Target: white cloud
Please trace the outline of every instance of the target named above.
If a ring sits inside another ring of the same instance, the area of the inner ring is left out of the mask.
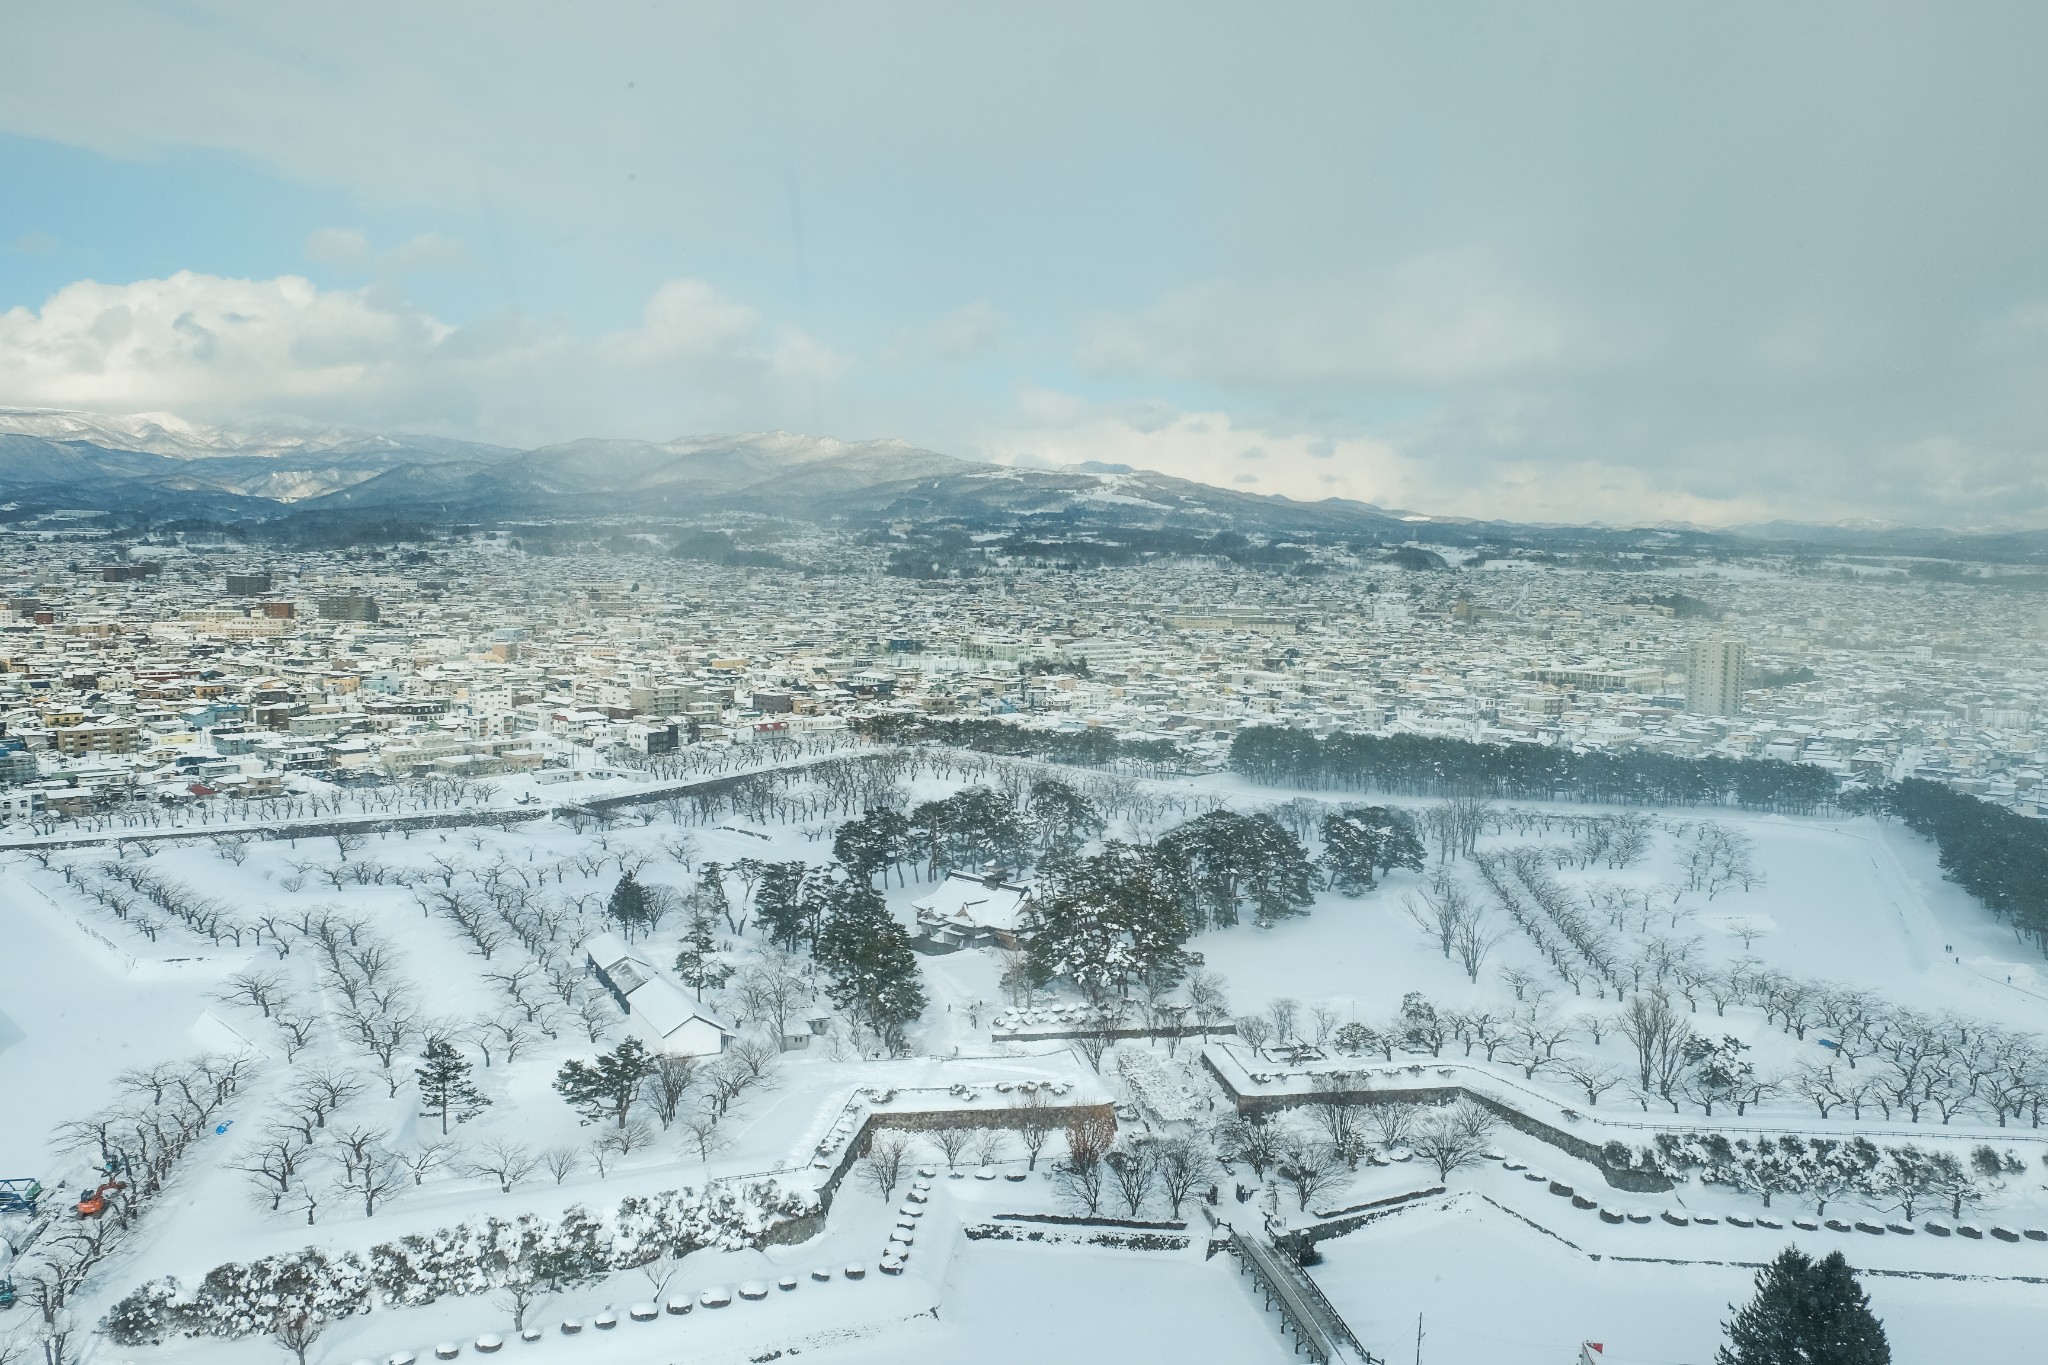
[[[1441,253],[1416,257],[1385,273],[1349,271],[1330,279],[1251,285],[1223,279],[1174,290],[1140,313],[1096,319],[1077,357],[1083,368],[1098,373],[1138,372],[1245,387],[1431,387],[1552,370],[1586,360],[1590,345],[1583,328],[1558,305],[1542,300],[1479,253]]]
[[[416,308],[373,304],[361,293],[319,290],[301,276],[246,281],[180,271],[171,277],[114,286],[86,280],[61,288],[36,313],[19,307],[0,315],[0,386],[16,401],[116,410],[156,407],[209,409],[236,404],[244,393],[275,405],[355,394],[404,382],[409,372],[431,361],[453,330]]]
[[[626,364],[653,364],[710,357],[747,343],[757,330],[758,318],[751,308],[728,299],[702,280],[684,279],[664,282],[646,303],[640,328],[616,335],[610,342],[611,354]]]
[[[1694,490],[1662,471],[1595,459],[1523,458],[1508,451],[1443,458],[1432,452],[1442,433],[1423,430],[1401,440],[1358,430],[1343,434],[1241,418],[1220,410],[1177,412],[1154,405],[1097,404],[1052,389],[1022,389],[1007,422],[978,433],[976,444],[984,457],[1007,463],[1053,466],[1091,461],[1148,469],[1209,484],[1307,501],[1336,497],[1431,514],[1522,521],[1645,523],[1671,520],[1718,526],[1767,520],[1785,511],[1750,480],[1742,492]],[[1800,510],[1817,518],[1826,484]],[[1780,451],[1780,462],[1801,463],[1793,452]],[[1496,424],[1512,424],[1513,414],[1497,413]]]
[[[774,343],[765,356],[771,372],[784,378],[809,383],[832,381],[843,377],[851,366],[848,359],[821,341],[795,327],[778,328]]]
[[[1370,437],[1329,438],[1313,431],[1281,431],[1245,426],[1223,411],[1175,412],[1157,405],[1098,405],[1052,390],[1033,388],[1020,391],[1010,422],[982,432],[977,442],[983,456],[1005,463],[1059,465],[1092,461],[1148,469],[1218,486],[1249,485],[1256,491],[1309,500],[1337,496],[1387,503],[1417,489],[1421,468],[1392,445]],[[1310,447],[1328,446],[1333,452],[1328,460],[1313,458]],[[1322,482],[1322,474],[1335,474],[1335,483]]]
[[[301,276],[254,280],[181,272],[170,277],[116,285],[83,280],[63,287],[35,310],[19,307],[0,314],[0,403],[119,412],[167,409],[208,420],[285,413],[371,425],[397,423],[506,440],[548,440],[588,434],[642,435],[680,424],[696,429],[773,427],[799,383],[806,398],[845,368],[837,354],[795,328],[765,329],[753,310],[697,280],[670,280],[653,292],[639,325],[592,341],[513,313],[454,327],[384,283],[355,290],[323,290]]]

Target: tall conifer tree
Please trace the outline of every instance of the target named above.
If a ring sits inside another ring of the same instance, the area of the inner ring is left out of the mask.
[[[1755,1297],[1725,1326],[1730,1340],[1718,1352],[1717,1365],[1890,1365],[1891,1355],[1881,1323],[1870,1310],[1868,1297],[1839,1251],[1816,1262],[1795,1248],[1789,1247],[1758,1275]]]

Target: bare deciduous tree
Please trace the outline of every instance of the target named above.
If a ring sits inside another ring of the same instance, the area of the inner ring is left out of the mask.
[[[987,1166],[999,1160],[1008,1142],[1008,1134],[1001,1128],[992,1127],[978,1130],[972,1148],[977,1165]]]
[[[1351,1179],[1350,1170],[1341,1152],[1331,1143],[1290,1133],[1280,1144],[1275,1169],[1280,1178],[1296,1191],[1299,1210],[1307,1211],[1310,1201],[1344,1186]]]
[[[1174,1218],[1178,1219],[1185,1202],[1203,1182],[1209,1179],[1214,1168],[1214,1160],[1203,1144],[1185,1136],[1174,1136],[1159,1141],[1153,1145],[1159,1185],[1169,1204]]]
[[[416,1186],[423,1184],[427,1175],[453,1165],[464,1151],[463,1145],[454,1141],[435,1140],[425,1142],[418,1148],[399,1154],[399,1158],[411,1175]]]
[[[309,1044],[319,1022],[316,1017],[297,1015],[280,1008],[272,1017],[272,1022],[282,1036],[281,1040],[288,1063],[295,1061],[298,1053]]]
[[[291,1194],[310,1149],[310,1143],[301,1131],[285,1127],[273,1127],[262,1134],[256,1142],[244,1149],[243,1158],[231,1168],[248,1173],[252,1186],[261,1198],[267,1199],[271,1210],[277,1211],[287,1195]]]
[[[314,1127],[324,1129],[328,1118],[351,1102],[363,1092],[364,1084],[360,1074],[349,1068],[331,1063],[324,1063],[302,1074],[289,1094],[289,1102],[299,1111],[310,1117]]]
[[[1112,1181],[1131,1218],[1137,1218],[1157,1183],[1156,1161],[1151,1146],[1144,1144],[1135,1144],[1105,1154],[1104,1161]]]
[[[269,1019],[287,997],[288,991],[284,974],[277,971],[250,971],[230,978],[225,989],[213,997],[229,1004],[242,1004],[259,1009],[264,1018]]]
[[[1070,1112],[1066,1123],[1067,1154],[1055,1170],[1054,1181],[1062,1196],[1092,1215],[1099,1212],[1104,1188],[1104,1161],[1114,1145],[1116,1131],[1115,1120],[1100,1110],[1092,1108]]]
[[[473,1178],[490,1177],[498,1182],[502,1193],[508,1193],[538,1167],[540,1160],[526,1145],[513,1140],[498,1138],[483,1143],[462,1165],[462,1173]]]
[[[1050,1134],[1061,1126],[1044,1091],[1035,1088],[1013,1098],[1012,1104],[1016,1114],[1016,1129],[1028,1155],[1027,1170],[1035,1171],[1038,1158]]]
[[[1621,1072],[1612,1065],[1592,1060],[1573,1057],[1561,1060],[1555,1068],[1586,1094],[1588,1106],[1597,1106],[1601,1094],[1614,1087],[1621,1079]]]
[[[722,1129],[720,1111],[705,1103],[687,1115],[682,1122],[683,1132],[689,1146],[695,1150],[700,1160],[708,1161],[712,1155],[727,1146],[728,1139]]]
[[[861,1180],[885,1202],[893,1199],[894,1192],[901,1179],[910,1145],[908,1137],[898,1132],[883,1130],[874,1133],[860,1162]]]
[[[1452,1171],[1474,1164],[1484,1156],[1495,1122],[1491,1114],[1470,1100],[1461,1100],[1454,1105],[1436,1111],[1420,1122],[1408,1145],[1437,1170],[1439,1179],[1446,1179]]]
[[[788,953],[776,952],[762,962],[745,970],[734,983],[733,991],[747,1017],[764,1021],[772,1027],[778,1052],[789,1033],[789,1023],[814,997],[811,978],[800,960]]]
[[[339,1183],[339,1188],[362,1199],[365,1218],[373,1216],[379,1204],[402,1193],[408,1186],[408,1168],[395,1155],[379,1146],[366,1148],[352,1169],[346,1172]]]
[[[943,1157],[948,1169],[956,1169],[960,1158],[967,1150],[974,1137],[974,1129],[963,1126],[944,1126],[931,1132],[927,1135]]]
[[[646,1092],[650,1104],[665,1129],[673,1123],[683,1101],[696,1082],[699,1066],[696,1058],[663,1053],[656,1060],[656,1070],[648,1079]]]
[[[1272,1025],[1265,1017],[1257,1015],[1243,1015],[1236,1020],[1236,1031],[1239,1038],[1256,1053],[1263,1050],[1272,1037]]]
[[[582,1165],[582,1154],[577,1148],[566,1145],[557,1145],[546,1149],[540,1156],[541,1167],[552,1177],[555,1184],[559,1186]]]

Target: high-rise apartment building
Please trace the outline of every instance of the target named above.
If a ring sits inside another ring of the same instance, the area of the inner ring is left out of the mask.
[[[1686,671],[1688,712],[1709,715],[1734,715],[1740,713],[1747,672],[1747,646],[1741,640],[1720,639],[1696,642],[1689,649]]]
[[[317,604],[320,619],[365,622],[378,622],[380,618],[376,599],[362,594],[345,594],[318,598]]]

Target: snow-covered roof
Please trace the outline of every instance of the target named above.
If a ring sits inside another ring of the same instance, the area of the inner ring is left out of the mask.
[[[613,976],[613,966],[630,961],[643,961],[622,938],[609,932],[600,932],[585,940],[584,946],[587,957],[596,967],[608,976]]]
[[[955,872],[928,895],[913,903],[921,918],[964,928],[984,928],[1009,932],[1017,930],[1031,893],[1031,887]]]
[[[698,1000],[680,987],[659,976],[651,976],[640,985],[625,993],[632,1012],[640,1017],[658,1036],[667,1037],[694,1020],[702,1020],[727,1033],[733,1032],[732,1025],[709,1010]]]
[[[699,999],[661,975],[649,962],[618,936],[604,931],[584,941],[586,956],[625,998],[630,1012],[638,1015],[659,1035],[665,1037],[694,1019],[702,1019],[728,1034],[734,1031],[733,1024],[704,1005]]]

